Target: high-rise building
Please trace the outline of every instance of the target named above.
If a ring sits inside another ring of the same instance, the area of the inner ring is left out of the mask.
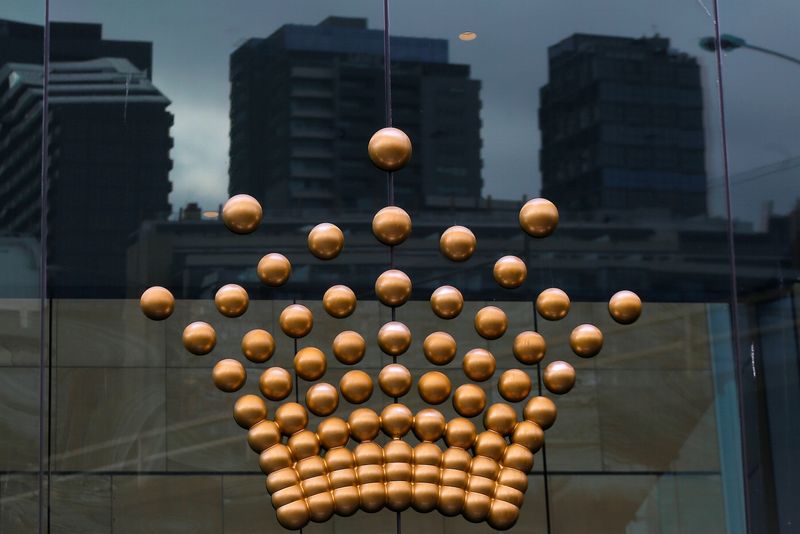
[[[383,86],[383,31],[368,29],[366,19],[330,17],[316,26],[286,25],[265,39],[249,39],[232,54],[230,62],[231,100],[229,194],[249,193],[271,208],[373,209],[386,202],[385,175],[370,164],[366,151],[367,141],[374,132],[385,125]],[[438,203],[478,201],[481,192],[480,81],[471,79],[468,65],[449,64],[448,42],[442,39],[391,37],[393,124],[408,133],[415,149],[410,165],[395,175],[397,204],[412,209]]]
[[[631,38],[576,34],[548,48],[549,81],[540,91],[540,110],[542,195],[556,202],[561,210],[598,212],[609,210],[641,208],[650,209],[659,208],[679,217],[706,214],[706,182],[704,154],[703,103],[699,66],[695,58],[671,49],[669,39],[661,37]]]

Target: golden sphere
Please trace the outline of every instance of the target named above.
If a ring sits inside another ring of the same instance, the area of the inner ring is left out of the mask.
[[[519,470],[525,473],[529,473],[533,466],[533,453],[526,447],[520,444],[511,444],[505,449],[502,461],[504,466]]]
[[[284,435],[290,436],[300,431],[305,429],[308,423],[308,414],[305,408],[301,405],[295,402],[287,402],[279,406],[275,413],[275,422],[281,430]]]
[[[513,407],[504,403],[494,403],[486,411],[484,415],[484,425],[486,429],[496,432],[504,436],[511,434],[517,422],[516,413]]]
[[[411,428],[413,423],[413,415],[410,409],[404,404],[395,403],[387,406],[382,410],[380,418],[382,431],[388,436],[394,438],[401,438],[406,435]]]
[[[543,382],[549,391],[556,394],[564,394],[571,390],[575,383],[576,376],[574,368],[568,363],[563,361],[554,361],[547,365],[543,373]]]
[[[409,464],[405,466],[390,466],[399,472],[400,476],[407,477],[410,481],[411,475],[411,464],[413,464],[413,449],[407,442],[399,439],[392,439],[384,446],[384,460],[386,464],[394,463],[397,464]],[[394,478],[391,468],[387,474],[387,478],[398,480],[401,478]]]
[[[373,390],[373,383],[371,378],[366,372],[359,370],[353,370],[346,373],[341,379],[339,384],[339,388],[343,397],[352,404],[360,404],[365,402],[371,397]]]
[[[473,459],[470,468],[470,473],[476,477],[482,477],[494,482],[499,473],[501,468],[497,461],[489,457],[479,457],[482,455],[477,455]],[[482,481],[478,481],[470,490],[476,490],[485,483]]]
[[[406,510],[411,506],[413,490],[412,484],[410,482],[402,481],[389,481],[386,485],[386,494],[387,492],[386,507],[390,510],[396,512],[401,512]]]
[[[494,356],[488,350],[480,348],[470,350],[464,357],[462,364],[463,371],[469,379],[479,382],[485,381],[492,377],[496,369],[496,361]]]
[[[642,303],[640,298],[634,293],[627,290],[623,290],[614,294],[609,301],[608,305],[608,309],[611,316],[615,321],[621,324],[630,324],[634,322],[640,317],[642,309]]]
[[[141,295],[140,302],[140,307],[145,316],[152,320],[160,321],[169,317],[174,312],[175,299],[171,292],[166,288],[159,286],[154,286],[149,288]]]
[[[464,449],[468,449],[472,447],[477,436],[477,431],[475,426],[469,419],[463,418],[455,418],[447,423],[444,438],[448,447],[458,447]]]
[[[267,477],[266,484],[267,491],[271,494],[273,494],[283,489],[299,484],[300,479],[297,473],[293,467],[292,467],[279,470],[269,474]],[[277,429],[277,425],[270,421],[269,423]],[[278,430],[278,438],[280,441],[280,433]]]
[[[510,402],[518,402],[524,400],[530,393],[532,386],[532,382],[530,376],[520,369],[510,369],[502,373],[498,382],[498,390],[501,396],[506,400]]]
[[[457,351],[457,345],[455,339],[449,334],[445,332],[433,332],[424,339],[423,346],[423,351],[428,361],[436,365],[445,365],[451,362],[455,358]]]
[[[573,329],[570,335],[570,345],[574,353],[579,356],[585,358],[591,358],[599,353],[603,344],[603,335],[599,328],[590,324],[582,324]]]
[[[546,343],[544,337],[539,333],[532,331],[523,331],[515,337],[513,344],[513,353],[517,360],[524,364],[532,365],[538,363],[544,358],[546,350]]]
[[[321,421],[318,426],[317,433],[321,446],[327,449],[331,449],[337,447],[342,447],[346,445],[349,439],[349,428],[346,421],[338,417],[331,417]]]
[[[469,259],[473,254],[476,248],[476,238],[472,231],[463,226],[452,226],[443,232],[440,239],[440,250],[444,256],[453,261],[461,262]]]
[[[323,260],[331,260],[338,256],[343,248],[344,244],[344,236],[341,230],[335,225],[328,223],[320,223],[309,232],[307,242],[309,251],[316,257]]]
[[[318,456],[320,449],[319,441],[316,434],[308,430],[302,430],[293,434],[288,440],[287,445],[292,453],[295,460],[298,461],[313,456]]]
[[[464,501],[466,497],[466,491],[458,487],[443,485],[439,489],[439,491],[437,507],[441,514],[447,517],[452,517],[458,515],[462,510],[464,505]]]
[[[416,437],[421,441],[425,441],[434,442],[441,438],[446,428],[446,421],[443,415],[437,409],[427,408],[418,412],[414,418],[413,431]]]
[[[184,329],[182,336],[183,345],[188,351],[196,355],[204,355],[210,353],[216,345],[217,338],[216,333],[213,327],[205,322],[198,321],[190,324]]]
[[[498,531],[505,531],[511,529],[516,523],[520,514],[520,508],[510,503],[497,499],[493,499],[491,505],[486,521],[491,528]]]
[[[332,344],[332,350],[334,355],[339,362],[348,365],[353,365],[361,361],[364,356],[366,348],[366,343],[363,337],[358,333],[354,331],[343,331],[336,336]]]
[[[252,450],[259,454],[263,451],[280,442],[281,440],[281,434],[279,429],[273,421],[263,420],[251,426],[248,432],[247,440]]]
[[[279,319],[279,323],[282,330],[287,336],[294,338],[300,338],[305,336],[311,331],[314,322],[312,312],[305,306],[298,304],[293,304],[286,307],[281,313]]]
[[[237,391],[243,387],[245,383],[247,375],[245,368],[240,362],[234,359],[222,359],[214,367],[212,371],[212,380],[217,388],[225,392],[233,392]]]
[[[242,352],[247,359],[255,363],[263,363],[269,360],[274,353],[275,347],[274,337],[268,332],[262,329],[255,329],[246,333],[243,337],[241,343],[241,348]]]
[[[420,396],[426,403],[434,405],[441,404],[449,398],[451,391],[451,384],[450,380],[445,374],[438,371],[431,371],[422,375],[418,382],[418,388]]]
[[[412,376],[409,370],[404,365],[394,363],[385,366],[380,372],[378,378],[379,385],[381,389],[387,396],[395,398],[401,397],[407,394],[411,387],[412,383]]]
[[[404,242],[410,234],[412,229],[412,224],[411,219],[407,212],[401,208],[394,206],[388,206],[377,212],[373,218],[372,223],[372,230],[374,235],[381,243],[391,246],[398,245]]]
[[[259,466],[265,474],[270,475],[291,467],[293,463],[291,452],[286,445],[279,443],[263,451],[259,456]],[[294,500],[298,498],[297,491],[293,490],[289,491],[294,485],[292,485],[282,491],[281,496],[286,496],[293,493],[291,498],[276,499],[277,496],[273,496],[273,502],[281,501],[280,504]],[[301,497],[302,493],[298,485],[295,490],[300,490],[299,495]]]
[[[518,257],[509,255],[500,258],[495,264],[493,270],[493,275],[496,282],[502,287],[510,289],[519,287],[524,283],[527,277],[527,268],[524,262]]]
[[[475,456],[483,456],[498,461],[501,459],[507,445],[505,438],[496,432],[487,430],[478,434],[474,447]]]
[[[459,290],[452,286],[441,286],[434,291],[430,299],[432,311],[438,316],[443,319],[452,319],[458,316],[463,308],[464,301],[463,296]]]
[[[534,422],[544,430],[549,429],[555,422],[557,415],[557,409],[553,401],[546,397],[538,396],[530,399],[525,406],[523,414],[526,420]]]
[[[345,517],[349,517],[358,511],[360,503],[358,488],[354,485],[348,486],[337,488],[332,491],[334,500],[335,513],[340,516]]]
[[[412,152],[412,145],[408,136],[402,131],[396,128],[391,127],[387,127],[379,130],[372,136],[368,144],[368,155],[373,164],[380,169],[389,172],[397,171],[405,166],[411,158]]]
[[[259,262],[257,268],[257,274],[261,282],[269,286],[276,287],[285,284],[288,280],[292,272],[292,267],[290,262],[284,255],[277,253],[269,253],[262,257]]]
[[[528,487],[528,478],[526,474],[515,469],[503,468],[498,475],[497,482],[499,485],[509,487],[518,491],[524,494]],[[498,487],[498,492],[501,490]]]
[[[327,313],[333,317],[338,318],[343,318],[347,317],[353,313],[356,307],[357,302],[355,293],[348,287],[344,285],[334,285],[327,290],[323,297],[323,306]]]
[[[384,483],[368,483],[359,485],[359,490],[360,506],[362,510],[369,513],[373,513],[378,511],[385,506],[386,498],[386,491]]]
[[[238,194],[228,199],[223,207],[222,214],[222,218],[225,225],[230,231],[239,234],[247,234],[253,232],[260,226],[263,215],[262,207],[256,199],[251,196],[244,194]]]
[[[233,412],[234,420],[243,428],[248,429],[260,421],[266,419],[268,411],[264,400],[255,395],[249,394],[238,398],[234,405]]]
[[[567,294],[559,288],[550,288],[541,292],[538,296],[535,303],[538,313],[544,318],[548,320],[554,321],[562,319],[567,316],[570,309],[570,300]]]
[[[525,420],[518,423],[515,427],[512,436],[512,442],[527,447],[530,451],[535,452],[540,449],[544,441],[544,431],[539,425],[532,421]]]
[[[559,214],[555,205],[550,201],[543,198],[535,198],[526,202],[520,210],[519,215],[519,222],[522,229],[527,233],[533,237],[541,238],[546,237],[552,233],[556,228],[559,221]]]
[[[310,387],[306,393],[306,405],[311,412],[318,416],[327,416],[331,414],[337,409],[339,401],[338,392],[335,386],[328,383],[318,383]]]
[[[454,408],[458,414],[464,417],[474,417],[481,413],[485,407],[486,403],[486,394],[482,388],[474,384],[464,384],[457,388],[453,396],[453,404]]]
[[[290,530],[300,530],[308,524],[310,516],[308,507],[305,501],[301,499],[277,508],[276,513],[276,517],[281,526]]]
[[[383,325],[380,329],[378,335],[378,344],[382,351],[391,356],[397,356],[406,352],[411,344],[411,332],[405,324],[396,321],[392,321]]]
[[[417,445],[414,449],[414,462],[417,466],[426,465],[440,467],[442,460],[442,452],[438,445],[430,442],[425,442]],[[422,482],[430,475],[426,473],[417,473],[416,480]],[[438,479],[439,473],[431,474]],[[432,479],[430,483],[436,483]]]
[[[508,320],[504,311],[497,307],[493,306],[487,306],[477,311],[474,321],[474,325],[476,330],[480,336],[490,340],[496,339],[500,337],[506,332],[508,325]]]
[[[247,311],[249,303],[249,298],[247,293],[241,286],[234,284],[228,284],[221,287],[215,294],[215,304],[219,312],[226,317],[238,317],[242,315]]]
[[[322,492],[314,494],[306,498],[306,502],[308,507],[310,520],[317,523],[322,523],[327,521],[331,518],[335,511],[335,505],[333,493],[330,491],[322,491]]]
[[[392,269],[384,272],[377,278],[375,285],[375,291],[380,301],[385,305],[393,307],[401,306],[406,303],[411,294],[412,288],[412,283],[409,277],[401,271],[396,269]]]
[[[365,441],[372,441],[379,433],[381,426],[381,421],[379,417],[373,410],[366,408],[360,408],[353,411],[348,418],[348,424],[351,436],[356,440],[360,442]]]
[[[485,520],[490,511],[492,499],[486,495],[479,493],[471,492],[467,492],[464,503],[464,506],[462,514],[468,521],[475,523],[479,523]]]
[[[265,370],[261,375],[259,379],[259,387],[262,394],[268,399],[272,401],[280,401],[286,398],[291,393],[293,386],[293,379],[290,373],[285,369],[281,367],[272,367]]]
[[[294,358],[294,366],[297,376],[307,381],[312,381],[317,380],[323,376],[327,369],[327,361],[326,357],[322,351],[314,347],[304,347],[297,352]]]

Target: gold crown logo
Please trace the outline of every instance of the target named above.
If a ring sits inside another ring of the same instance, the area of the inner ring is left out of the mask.
[[[487,521],[492,528],[505,531],[518,520],[535,454],[544,444],[544,432],[556,422],[556,404],[545,396],[532,396],[532,377],[521,368],[505,370],[498,379],[498,392],[508,403],[487,404],[486,390],[476,384],[489,380],[496,372],[496,357],[488,350],[478,347],[463,354],[462,369],[470,382],[454,389],[446,373],[427,371],[416,381],[420,397],[429,405],[439,405],[450,399],[459,416],[447,422],[440,410],[426,407],[415,414],[398,400],[410,392],[413,380],[410,371],[396,360],[409,349],[413,333],[393,315],[376,333],[380,350],[394,360],[382,368],[376,380],[381,390],[395,401],[378,413],[365,407],[353,409],[346,419],[330,416],[339,408],[340,396],[354,406],[365,403],[373,394],[373,377],[358,368],[345,373],[337,385],[320,381],[327,371],[327,355],[311,345],[295,351],[293,370],[297,378],[313,383],[305,395],[305,404],[287,401],[296,378],[283,367],[268,367],[259,378],[259,387],[266,400],[280,403],[270,419],[264,398],[245,394],[234,403],[233,419],[248,431],[247,442],[258,455],[279,523],[288,529],[300,529],[310,522],[325,522],[335,514],[348,517],[360,509],[371,513],[387,508],[398,513],[411,507],[420,512],[438,511],[447,516],[461,514],[471,522]],[[402,131],[386,127],[370,139],[369,154],[376,166],[391,173],[410,159],[411,143]],[[410,216],[400,207],[387,206],[376,213],[371,228],[378,241],[391,247],[404,243],[413,228]],[[245,234],[257,230],[263,215],[260,203],[246,194],[230,198],[222,211],[223,222],[234,233]],[[520,227],[532,237],[543,238],[554,232],[560,215],[552,202],[539,198],[528,201],[519,212]],[[402,271],[392,268],[378,276],[374,289],[379,301],[393,310],[409,301],[413,281]],[[342,252],[345,236],[337,226],[322,222],[308,233],[308,250],[319,259],[332,260]],[[467,261],[476,249],[476,237],[467,227],[453,225],[440,235],[441,254],[455,262]],[[431,364],[445,368],[457,357],[456,341],[448,332],[436,331],[424,338],[423,353]],[[545,356],[546,340],[536,331],[524,331],[515,337],[511,351],[522,366],[538,365]],[[315,322],[311,310],[300,304],[289,305],[281,312],[279,322],[283,334],[296,340],[309,334]],[[333,339],[332,353],[342,365],[357,365],[365,355],[366,341],[360,333],[346,329]],[[275,352],[275,341],[271,333],[257,328],[244,334],[241,345],[244,356],[253,363],[266,363]],[[485,306],[476,313],[473,324],[479,335],[488,340],[500,339],[508,329],[508,317],[498,306]],[[214,384],[224,392],[237,392],[248,378],[243,364],[233,358],[218,361],[211,372]],[[539,315],[548,321],[562,320],[570,310],[570,299],[564,291],[553,287],[540,292],[534,304]],[[333,285],[321,299],[326,313],[339,320],[350,316],[358,305],[355,293],[345,285]],[[455,319],[462,311],[465,299],[457,288],[447,285],[435,289],[430,298],[432,312],[441,319]],[[604,336],[596,326],[584,323],[573,329],[569,341],[574,354],[587,359],[600,353]],[[220,288],[214,297],[217,310],[226,317],[239,317],[248,309],[249,297],[244,288],[231,283]],[[183,331],[183,345],[192,354],[206,355],[216,347],[216,333],[210,323],[193,322]],[[504,256],[494,263],[493,277],[502,288],[520,287],[528,277],[526,263],[516,256]],[[175,308],[173,294],[158,285],[145,291],[140,302],[144,315],[155,320],[167,319]],[[290,279],[292,268],[287,257],[272,252],[258,261],[257,274],[269,286],[281,286]],[[541,378],[549,392],[560,395],[572,390],[576,377],[574,368],[565,361],[553,361],[546,366]],[[633,323],[641,313],[641,299],[631,291],[619,291],[607,305],[612,318],[623,325]],[[309,430],[309,412],[322,418],[315,431]],[[525,402],[522,421],[512,405]],[[483,432],[470,420],[483,414]],[[381,432],[389,438],[382,446],[376,441]],[[411,434],[420,442],[412,446]],[[351,438],[357,445],[348,449]]]

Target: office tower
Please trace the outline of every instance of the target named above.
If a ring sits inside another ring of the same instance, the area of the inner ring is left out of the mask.
[[[229,194],[248,193],[259,199],[269,209],[323,208],[328,209],[374,209],[386,203],[386,176],[371,165],[366,154],[367,142],[374,132],[385,125],[383,86],[383,31],[368,29],[366,19],[330,17],[315,26],[285,25],[265,39],[249,39],[232,54],[230,62],[231,102]],[[478,202],[481,193],[480,82],[470,78],[470,66],[448,63],[448,42],[442,39],[391,37],[393,123],[410,135],[415,149],[410,165],[395,176],[398,205],[411,209],[437,204]]]
[[[706,214],[706,182],[704,160],[703,104],[699,67],[695,58],[671,49],[669,39],[657,36],[637,39],[630,38],[575,34],[548,48],[549,81],[540,91],[540,110],[542,194],[566,211],[598,212],[637,208],[666,210],[670,215],[685,217]]]

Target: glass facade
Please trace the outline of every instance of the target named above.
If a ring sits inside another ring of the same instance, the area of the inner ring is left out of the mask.
[[[800,355],[797,312],[800,268],[800,108],[794,104],[800,85],[799,3],[787,0],[755,5],[735,0],[514,2],[459,0],[390,2],[392,120],[414,143],[411,163],[393,175],[394,199],[413,219],[411,238],[390,252],[371,232],[372,215],[387,204],[387,179],[366,156],[369,138],[386,124],[383,2],[303,0],[292,2],[9,0],[0,5],[0,419],[0,532],[281,532],[256,455],[231,414],[237,397],[260,393],[258,376],[271,366],[293,371],[297,348],[316,346],[328,355],[324,381],[335,385],[353,367],[334,359],[330,345],[341,330],[359,331],[368,342],[359,368],[375,378],[392,359],[374,342],[381,325],[396,318],[412,331],[411,348],[398,359],[414,376],[414,387],[401,400],[415,413],[427,406],[416,389],[419,376],[436,368],[457,388],[470,382],[460,365],[467,350],[484,347],[496,356],[497,371],[480,385],[490,403],[505,402],[497,387],[502,372],[520,366],[533,378],[533,392],[555,400],[559,416],[535,458],[515,532],[789,533],[799,531]],[[389,509],[310,523],[303,532],[494,532],[487,524],[408,509],[398,518]],[[264,206],[264,222],[255,233],[234,236],[220,220],[224,201],[240,192],[254,196]],[[517,214],[527,200],[543,195],[559,206],[560,225],[546,240],[522,232]],[[410,301],[392,311],[377,300],[374,280],[392,264],[414,281]],[[343,254],[329,262],[308,252],[307,232],[321,221],[337,224],[346,236]],[[455,224],[471,228],[478,247],[468,262],[451,262],[439,252],[440,234]],[[139,310],[142,291],[159,284],[175,295],[175,312],[165,321],[151,322]],[[542,363],[523,367],[510,350],[515,335],[533,329],[547,338],[548,350]],[[279,327],[280,312],[293,303],[305,304],[316,317],[312,332],[295,343]],[[627,288],[644,300],[643,314],[634,325],[620,325],[608,315],[608,297]],[[247,384],[232,396],[214,387],[211,370],[223,357],[240,361],[247,370]],[[450,365],[435,368],[424,356],[423,339],[435,330],[452,333],[459,350]],[[261,283],[255,266],[266,252],[282,253],[293,263],[290,281],[277,288]],[[251,296],[247,313],[235,320],[218,313],[213,295],[227,283],[240,284]],[[533,305],[538,294],[551,286],[564,289],[573,302],[565,320],[545,321]],[[430,294],[445,283],[459,288],[466,302],[458,319],[444,320],[431,313]],[[268,363],[255,363],[241,354],[242,335],[257,327],[274,333],[276,349]],[[181,341],[184,326],[202,320],[216,328],[216,348],[202,357],[187,352]],[[359,299],[353,316],[337,320],[326,313],[321,296],[334,284],[347,284]],[[573,327],[593,323],[604,332],[603,350],[594,358],[578,358],[569,347]],[[515,254],[527,265],[527,279],[516,289],[501,288],[491,274],[495,260]],[[565,396],[549,392],[541,378],[548,363],[567,360],[577,372],[575,387]],[[508,331],[491,341],[477,334],[472,317],[488,304],[506,311]],[[334,415],[345,418],[358,406],[379,412],[392,401],[376,384],[374,393],[362,407],[341,401]],[[297,380],[291,399],[303,399],[314,381]],[[450,399],[437,407],[448,420],[458,416]]]

